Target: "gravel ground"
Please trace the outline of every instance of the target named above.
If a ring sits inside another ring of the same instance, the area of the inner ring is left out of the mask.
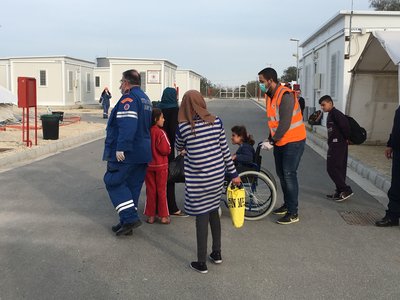
[[[81,135],[86,133],[98,131],[106,127],[106,120],[102,118],[102,111],[100,106],[94,106],[96,107],[86,108],[52,108],[53,111],[64,111],[64,121],[60,123],[59,132],[59,141],[70,137]],[[25,142],[22,141],[22,130],[19,122],[0,127],[0,159],[2,159],[17,152],[25,151],[29,151],[34,148],[53,143],[57,140],[44,140],[41,125],[40,115],[48,113],[47,108],[38,108],[38,121],[37,142],[37,146],[35,145],[34,136],[35,133],[33,129],[30,130],[30,139],[33,143],[32,147],[27,147]],[[16,120],[21,119],[23,109],[16,106],[9,107],[5,108],[4,106],[0,108],[0,116],[10,115],[10,108],[12,113],[16,118]],[[31,108],[30,113],[30,126],[34,126],[34,118],[32,115],[35,109]]]

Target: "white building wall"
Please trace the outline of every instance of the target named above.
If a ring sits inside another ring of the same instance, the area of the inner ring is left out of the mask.
[[[17,83],[18,77],[32,77],[36,78],[37,90],[37,104],[46,106],[49,105],[64,105],[63,100],[62,70],[61,61],[52,59],[20,59],[16,60],[10,59],[11,67],[11,92],[16,95],[18,94],[18,85]],[[46,85],[42,86],[40,83],[40,71],[46,71]]]
[[[195,90],[200,91],[200,81],[201,77],[195,74],[190,74],[190,89],[194,89]]]
[[[352,19],[352,26],[351,42],[345,40],[345,36],[349,36],[350,20],[350,12],[342,11],[339,14],[329,21],[317,31],[301,45],[303,54],[301,61],[300,81],[303,97],[305,98],[308,109],[308,115],[315,109],[319,109],[318,99],[325,94],[331,95],[337,108],[346,113],[347,101],[351,79],[351,71],[357,62],[368,40],[371,31],[384,28],[395,29],[400,29],[400,12],[354,12]],[[349,59],[344,59],[344,55],[349,53],[349,42],[350,44],[350,55]],[[334,63],[335,58],[332,57],[336,55],[336,63]],[[333,69],[335,64],[337,72]]]
[[[149,97],[151,101],[160,101],[163,90],[167,87],[173,87],[176,79],[176,65],[172,64],[165,60],[151,60],[120,58],[100,58],[99,60],[102,66],[106,66],[108,59],[109,67],[109,81],[108,85],[113,97],[111,103],[112,107],[120,99],[119,83],[123,72],[130,69],[136,69],[142,76],[142,88]],[[155,78],[151,77],[155,74]]]
[[[160,100],[163,90],[167,87],[179,86],[181,90],[180,96],[189,89],[200,90],[200,75],[190,70],[185,70],[178,75],[176,65],[166,60],[148,59],[113,58],[98,58],[96,69],[94,63],[64,56],[28,57],[0,59],[0,84],[17,94],[17,77],[21,76],[37,78],[38,88],[38,105],[58,105],[93,104],[97,103],[104,86],[108,86],[113,96],[111,103],[113,105],[120,99],[119,82],[123,72],[130,69],[135,69],[142,74],[142,88],[152,101]],[[40,86],[40,70],[45,70],[47,82],[45,86]],[[100,76],[100,85],[95,87],[96,76]]]
[[[82,66],[81,69],[81,102],[84,104],[94,104],[95,102],[94,78],[94,72],[93,67],[89,68],[91,67]]]
[[[97,102],[100,98],[103,91],[105,87],[110,87],[110,71],[109,67],[104,67],[106,68],[95,68],[94,73],[94,78],[99,77],[99,86],[95,86],[95,99]],[[113,93],[112,96],[114,96]],[[115,95],[118,96],[118,95],[119,94]]]
[[[5,61],[1,61],[0,59],[0,85],[8,89],[9,89],[8,84],[8,73],[9,73],[7,69],[8,69],[8,66],[7,66]]]
[[[179,89],[179,100],[181,101],[183,96],[188,90],[192,90],[193,89],[199,91],[200,91],[200,82],[201,76],[198,74],[190,70],[177,70],[176,75],[176,84]]]
[[[71,60],[66,60],[64,68],[64,85],[65,101],[65,105],[86,104],[94,104],[96,100],[95,98],[94,79],[94,65]],[[88,74],[90,79],[88,83]]]
[[[58,106],[67,105],[72,105],[78,102],[86,104],[90,104],[94,102],[94,86],[93,79],[91,81],[89,91],[86,90],[87,77],[86,74],[90,74],[90,78],[93,78],[93,69],[94,63],[62,56],[48,57],[23,57],[4,59],[0,59],[0,65],[5,66],[0,69],[6,68],[4,73],[0,71],[0,82],[5,83],[5,87],[17,96],[18,90],[17,82],[19,77],[32,77],[36,78],[37,88],[37,102],[39,106],[43,106],[54,105]],[[46,71],[46,84],[41,86],[40,79],[40,71]],[[69,91],[69,72],[73,71],[73,89]],[[84,72],[84,77],[83,79],[80,72]],[[82,84],[85,84],[85,89],[82,89]]]
[[[176,78],[176,82],[177,86],[179,89],[179,96],[178,94],[179,101],[181,101],[184,94],[184,93],[190,89],[189,84],[188,71],[184,71],[178,70],[177,73]]]

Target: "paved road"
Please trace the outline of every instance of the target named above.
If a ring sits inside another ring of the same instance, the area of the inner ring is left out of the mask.
[[[102,141],[97,141],[0,174],[0,299],[216,299],[400,299],[400,228],[381,229],[370,226],[348,225],[338,213],[342,211],[384,213],[383,207],[359,187],[353,184],[355,195],[350,201],[339,204],[324,199],[324,195],[334,189],[327,176],[324,159],[307,147],[299,170],[300,184],[300,222],[289,226],[275,225],[276,217],[270,216],[258,222],[246,222],[244,228],[237,230],[231,224],[227,209],[223,209],[223,264],[219,266],[209,264],[209,273],[205,275],[197,273],[188,268],[188,263],[196,258],[194,218],[173,219],[172,225],[146,224],[136,230],[132,237],[117,238],[110,232],[110,226],[118,220],[102,183],[104,164],[101,160]],[[211,101],[208,108],[223,118],[228,135],[233,124],[244,123],[258,141],[265,137],[265,113],[251,101]],[[273,169],[272,153],[264,152],[264,166]],[[178,187],[178,199],[182,203],[183,186]],[[143,208],[144,193],[141,202]]]

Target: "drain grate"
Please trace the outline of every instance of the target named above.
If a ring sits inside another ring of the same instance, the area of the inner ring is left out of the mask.
[[[382,218],[381,214],[377,212],[370,212],[350,211],[337,211],[347,224],[352,225],[359,225],[363,226],[374,225],[376,221]]]

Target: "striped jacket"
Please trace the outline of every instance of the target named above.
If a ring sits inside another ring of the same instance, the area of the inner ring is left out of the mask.
[[[194,133],[189,123],[181,123],[178,125],[175,144],[178,151],[186,149],[185,162],[185,211],[190,215],[198,215],[210,212],[219,208],[225,173],[229,173],[233,178],[238,176],[230,154],[222,122],[220,118],[216,117],[215,123],[211,125],[197,118],[195,122]]]

